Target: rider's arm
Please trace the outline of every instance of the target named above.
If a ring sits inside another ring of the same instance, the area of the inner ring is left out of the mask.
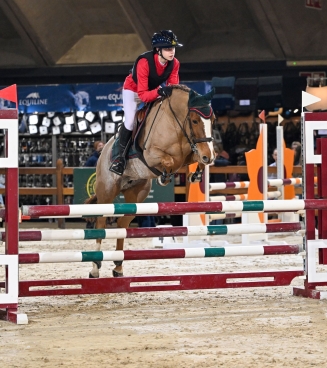
[[[174,62],[174,67],[168,79],[167,80],[166,84],[169,85],[179,84],[179,71],[180,63],[175,57]]]
[[[149,91],[148,81],[149,75],[149,68],[148,61],[144,58],[143,58],[138,61],[137,66],[137,92],[140,99],[144,102],[149,102],[153,101],[160,96],[158,94],[157,92],[157,88],[153,90]]]

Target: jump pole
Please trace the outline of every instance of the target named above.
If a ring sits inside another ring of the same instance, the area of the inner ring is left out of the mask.
[[[295,201],[285,200],[273,201],[267,200],[230,201],[208,202],[198,202],[194,203],[188,202],[169,202],[147,203],[136,203],[132,204],[128,203],[100,204],[58,205],[44,205],[22,206],[22,214],[32,219],[59,218],[107,217],[123,215],[179,215],[191,213],[207,213],[205,214],[218,213],[251,212],[293,212],[305,210],[327,209],[327,198],[325,199],[300,199]]]
[[[202,236],[225,235],[230,235],[246,233],[260,233],[293,232],[301,232],[304,228],[302,223],[298,222],[296,223],[271,223],[267,224],[263,223],[253,224],[211,225],[206,226],[172,227],[136,228],[92,229],[54,230],[31,230],[19,231],[19,241],[42,241],[65,240],[111,239],[144,238],[156,237],[189,236]],[[7,234],[3,231],[0,236],[3,241],[6,239]]]
[[[292,254],[298,254],[303,251],[301,243],[287,246],[270,246],[258,245],[246,247],[242,246],[230,246],[218,248],[189,248],[154,250],[136,250],[114,251],[93,251],[71,252],[54,252],[26,253],[19,254],[19,264],[52,263],[83,262],[108,261],[150,260],[159,259],[203,258],[218,257],[250,256]]]

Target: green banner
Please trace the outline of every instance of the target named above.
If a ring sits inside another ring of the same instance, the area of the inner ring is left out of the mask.
[[[96,177],[95,168],[75,168],[73,173],[74,183],[74,204],[83,204],[87,198],[91,197],[95,192],[95,187]],[[161,186],[156,183],[156,180],[152,180],[152,187],[148,196],[144,202],[174,202],[174,179],[171,183],[164,187]],[[122,194],[116,197],[114,203],[124,203],[124,198]]]

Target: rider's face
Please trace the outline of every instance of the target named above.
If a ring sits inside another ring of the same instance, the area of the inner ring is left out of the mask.
[[[162,48],[162,55],[165,59],[170,61],[174,59],[175,53],[175,47],[172,47],[168,48]]]

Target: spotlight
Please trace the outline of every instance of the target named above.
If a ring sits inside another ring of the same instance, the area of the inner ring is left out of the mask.
[[[80,119],[77,123],[78,131],[83,133],[89,130],[89,124],[87,120],[85,119]]]
[[[101,124],[97,121],[93,122],[95,123],[90,124],[90,129],[93,135],[94,134],[95,134],[102,131],[102,129]]]
[[[105,132],[109,134],[113,134],[115,133],[116,125],[115,123],[111,122],[105,122]]]
[[[92,112],[90,111],[85,114],[85,119],[90,122],[94,122],[93,121],[95,117],[95,114]]]
[[[118,114],[118,111],[115,110],[110,112],[112,121],[115,122],[119,122],[123,121],[123,118],[121,114]]]
[[[40,126],[39,129],[39,131],[40,135],[44,135],[48,134],[48,127],[44,126]]]
[[[43,116],[42,122],[42,126],[49,127],[50,127],[51,123],[51,119],[45,116],[44,118]]]
[[[52,126],[52,134],[55,135],[59,135],[61,132],[61,127],[59,126]]]
[[[80,118],[84,118],[85,112],[83,111],[77,111],[76,114],[77,117]]]
[[[59,126],[62,125],[63,122],[61,117],[57,116],[56,115],[53,119],[53,123],[55,126]]]
[[[32,125],[37,125],[38,123],[38,119],[39,119],[37,114],[33,114],[29,116],[29,124]]]
[[[36,125],[29,125],[29,132],[32,136],[32,134],[36,134],[38,133],[38,129]]]
[[[68,124],[64,124],[63,127],[63,132],[66,133],[71,133],[74,129],[73,130],[74,126],[75,125]]]
[[[74,115],[69,115],[71,116],[65,116],[65,124],[74,125],[75,123]]]

